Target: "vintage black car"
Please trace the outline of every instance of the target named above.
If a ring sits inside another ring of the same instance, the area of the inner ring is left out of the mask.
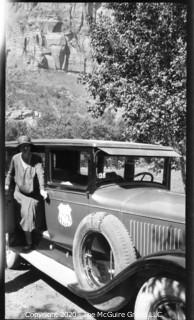
[[[9,194],[7,200],[6,225],[8,238],[7,253],[7,265],[10,269],[19,263],[18,257],[24,258],[78,295],[85,298],[98,309],[106,311],[120,310],[123,306],[129,305],[134,316],[135,320],[156,319],[161,315],[169,319],[185,319],[185,195],[171,191],[171,166],[175,164],[180,156],[170,147],[157,145],[95,140],[67,139],[33,140],[34,151],[42,157],[45,169],[45,176],[46,188],[49,196],[42,206],[42,214],[39,231],[36,235],[36,248],[32,252],[24,253],[20,249],[22,245],[22,233],[17,223],[18,209]],[[6,142],[6,156],[8,165],[11,156],[17,152],[17,142]]]

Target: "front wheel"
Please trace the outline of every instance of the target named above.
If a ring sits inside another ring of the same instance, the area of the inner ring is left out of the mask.
[[[184,285],[177,281],[169,278],[163,277],[154,277],[145,282],[141,288],[138,294],[135,302],[134,315],[134,320],[155,320],[159,319],[168,320],[186,320],[185,309],[185,289]]]

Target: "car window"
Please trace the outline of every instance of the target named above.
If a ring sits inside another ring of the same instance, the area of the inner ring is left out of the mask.
[[[87,187],[88,183],[89,165],[89,160],[90,156],[88,152],[75,150],[54,150],[56,151],[51,151],[50,156],[50,175],[51,181],[57,183],[61,186],[65,187],[78,188],[83,187],[83,188]]]
[[[123,156],[113,156],[103,154],[99,154],[97,161],[97,168],[96,172],[98,181],[105,182],[137,182],[141,181],[146,182],[153,182],[163,184],[164,178],[164,172],[165,160],[164,158],[150,157],[145,157]]]

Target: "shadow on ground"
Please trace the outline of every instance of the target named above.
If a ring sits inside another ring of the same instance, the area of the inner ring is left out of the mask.
[[[12,280],[11,280],[6,283],[5,284],[5,293],[10,293],[15,292],[35,282],[40,279],[40,273],[34,269],[28,267],[29,270],[28,270],[24,273],[23,274],[18,276]],[[27,268],[27,266],[26,265],[24,269],[21,270],[26,270]]]

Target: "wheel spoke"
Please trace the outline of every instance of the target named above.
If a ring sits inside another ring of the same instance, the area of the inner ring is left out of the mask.
[[[84,244],[84,252],[83,257],[84,269],[89,282],[93,281],[96,285],[101,286],[101,285],[106,283],[112,279],[113,279],[115,273],[113,252],[110,247],[108,243],[101,235],[94,234],[89,236],[88,237]]]
[[[152,313],[148,318],[150,320],[186,320],[184,312],[182,310],[174,311],[169,307],[169,308],[164,307],[162,311],[162,308],[157,310],[157,311]]]
[[[169,303],[168,301],[168,303],[164,303],[159,306],[157,311],[159,319],[166,320],[185,320],[184,312],[181,307],[180,303],[176,302]]]

